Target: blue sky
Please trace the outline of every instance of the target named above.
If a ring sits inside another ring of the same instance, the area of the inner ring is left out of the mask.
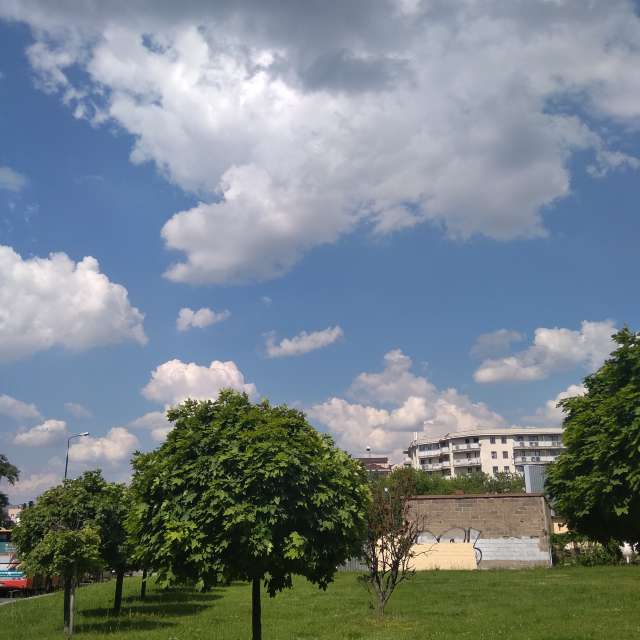
[[[125,479],[131,449],[156,447],[169,427],[162,418],[164,407],[187,396],[208,397],[227,384],[307,410],[312,421],[355,455],[367,447],[398,459],[415,430],[437,433],[481,426],[559,424],[555,401],[560,393],[580,393],[581,379],[607,357],[610,333],[625,323],[638,328],[637,278],[640,88],[636,81],[640,22],[631,3],[621,1],[584,11],[581,2],[539,2],[535,21],[526,5],[414,2],[328,4],[265,10],[262,4],[189,3],[178,16],[172,3],[125,5],[0,1],[0,450],[22,469],[22,481],[11,493],[15,501],[30,498],[60,477],[67,434],[88,429],[92,434],[72,449],[73,471],[101,466],[110,477]],[[178,312],[184,308],[200,312],[194,326],[177,330]]]

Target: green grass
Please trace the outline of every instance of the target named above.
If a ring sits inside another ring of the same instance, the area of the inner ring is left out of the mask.
[[[265,640],[322,639],[390,639],[549,640],[640,639],[640,567],[613,567],[577,568],[548,570],[451,572],[424,572],[399,587],[391,600],[384,620],[379,622],[369,608],[367,595],[354,574],[341,574],[325,593],[300,579],[296,580],[294,588],[271,599],[263,597],[263,633]],[[78,589],[77,637],[90,639],[133,640],[230,640],[250,638],[250,587],[243,583],[204,594],[183,589],[162,592],[151,587],[145,603],[136,599],[140,580],[133,578],[126,581],[124,611],[118,619],[109,614],[113,591],[113,582]],[[62,598],[59,594],[0,607],[0,638],[11,640],[46,640],[61,637]]]

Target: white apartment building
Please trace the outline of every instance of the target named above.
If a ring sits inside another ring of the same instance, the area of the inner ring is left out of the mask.
[[[563,449],[562,438],[563,428],[525,428],[518,430],[511,428],[503,429],[479,429],[462,432],[449,433],[438,439],[420,438],[416,434],[405,453],[409,458],[406,465],[432,473],[452,477],[471,473],[482,472],[492,475],[501,472],[523,472],[523,464],[547,464],[554,461]]]

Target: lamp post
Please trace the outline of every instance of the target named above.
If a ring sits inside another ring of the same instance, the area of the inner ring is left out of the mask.
[[[67,477],[69,454],[70,443],[71,439],[81,437],[89,436],[89,432],[83,432],[81,433],[72,435],[68,438],[67,443],[66,459],[65,464],[64,481]]]

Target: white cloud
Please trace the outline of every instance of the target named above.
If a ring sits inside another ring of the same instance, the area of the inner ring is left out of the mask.
[[[526,417],[525,421],[535,424],[541,424],[551,426],[558,426],[562,424],[565,414],[561,407],[557,406],[559,401],[571,397],[583,395],[586,393],[586,388],[582,385],[572,384],[565,390],[557,394],[555,398],[547,401],[544,406],[536,410],[535,416]]]
[[[275,342],[275,338],[273,334],[267,335],[266,346],[266,353],[269,358],[273,358],[297,356],[328,346],[343,336],[343,332],[339,325],[322,330],[309,333],[303,331],[292,338],[284,338],[278,343]]]
[[[188,398],[197,399],[215,399],[222,388],[231,388],[245,392],[252,396],[257,395],[256,386],[252,383],[246,383],[244,376],[233,361],[213,361],[208,367],[199,365],[195,363],[185,363],[177,359],[173,359],[160,365],[152,372],[150,382],[142,389],[142,394],[149,399],[165,405],[175,405]]]
[[[176,213],[161,230],[167,246],[185,255],[166,272],[172,280],[197,283],[273,278],[290,268],[306,251],[364,227],[381,235],[429,221],[453,237],[466,238],[480,234],[501,240],[545,235],[542,213],[571,192],[572,158],[577,151],[591,153],[594,176],[617,167],[637,168],[639,162],[625,153],[616,125],[636,127],[640,121],[640,49],[640,20],[629,0],[585,4],[582,0],[530,3],[488,2],[333,2],[310,7],[307,3],[171,3],[137,2],[124,7],[106,3],[61,4],[35,0],[20,3],[0,0],[0,15],[30,23],[36,41],[27,54],[44,90],[57,91],[76,117],[120,127],[133,136],[132,163],[153,162],[168,179],[202,199],[196,207]]]
[[[20,503],[33,499],[47,489],[62,482],[62,478],[61,474],[50,471],[35,473],[21,476],[20,480],[13,485],[5,488],[5,491],[13,503]]]
[[[271,305],[273,301],[271,300],[273,299],[266,295],[264,297],[263,295],[260,299],[263,304],[267,306]]]
[[[34,447],[44,446],[48,446],[64,439],[67,435],[67,426],[65,421],[49,419],[38,425],[26,431],[22,432],[16,434],[13,440],[15,444]]]
[[[437,437],[441,434],[480,427],[506,427],[504,419],[481,403],[475,403],[454,389],[439,390],[425,378],[411,373],[412,360],[398,349],[385,354],[385,369],[379,373],[362,373],[357,376],[348,394],[357,401],[352,403],[336,396],[311,407],[308,412],[311,418],[328,428],[340,446],[355,454],[362,454],[368,445],[377,453],[391,455],[397,462],[403,458],[401,452],[411,439],[413,432],[421,432],[432,437]]]
[[[87,408],[80,403],[70,402],[65,402],[64,405],[65,409],[73,416],[80,419],[92,417],[92,412]]]
[[[123,427],[113,427],[104,437],[95,437],[91,436],[80,438],[69,448],[69,460],[76,462],[118,465],[129,458],[139,443],[136,436]]]
[[[512,344],[524,340],[525,336],[519,332],[505,329],[501,329],[493,332],[482,334],[478,337],[470,352],[472,356],[482,358],[499,355],[509,350]]]
[[[182,331],[186,331],[192,328],[203,328],[221,322],[230,317],[231,313],[227,310],[220,312],[215,312],[208,308],[201,308],[195,312],[189,308],[181,308],[176,321],[177,330]]]
[[[27,178],[23,175],[6,166],[0,166],[0,190],[5,190],[17,193],[23,190],[27,183]]]
[[[430,397],[437,393],[435,386],[423,377],[417,376],[411,372],[412,360],[399,349],[395,349],[384,355],[384,370],[379,373],[361,373],[355,379],[350,389],[349,396],[379,403],[393,403],[398,404],[404,401],[408,396],[417,396]]]
[[[168,434],[173,428],[173,424],[167,420],[166,411],[153,411],[145,414],[129,423],[127,427],[135,429],[143,429],[148,430],[152,438],[157,442],[163,442]]]
[[[0,415],[4,415],[17,420],[30,419],[37,419],[41,417],[41,415],[36,406],[16,399],[6,394],[0,394]]]
[[[127,290],[121,285],[113,283],[102,273],[96,258],[86,257],[76,264],[64,253],[51,254],[49,258],[22,259],[11,247],[0,246],[0,361],[17,359],[58,345],[73,350],[78,350],[130,340],[145,344],[147,340],[143,328],[143,314],[129,303]]]
[[[583,321],[579,331],[562,328],[540,328],[536,329],[532,345],[525,350],[503,358],[485,360],[473,375],[478,383],[489,383],[507,381],[526,381],[543,379],[555,372],[572,368],[580,365],[592,371],[601,365],[615,347],[611,337],[616,330],[613,321],[608,320],[600,322]]]

